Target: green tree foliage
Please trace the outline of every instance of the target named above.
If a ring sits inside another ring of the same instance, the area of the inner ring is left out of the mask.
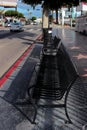
[[[19,18],[23,18],[25,16],[21,13],[20,14],[19,12],[17,17]]]
[[[38,5],[36,4],[41,4],[42,0],[22,0],[24,3],[29,4],[33,6]]]
[[[37,19],[36,18],[34,15],[31,20],[33,21]]]
[[[9,10],[5,12],[5,16],[9,16],[12,17],[12,16],[20,18],[20,17],[24,17],[24,15],[23,14],[18,12],[19,11]]]
[[[76,6],[79,4],[79,1],[83,2],[87,2],[87,0],[44,0],[44,5],[47,6],[49,6],[51,9],[54,8],[52,9],[61,8],[61,6],[73,6],[71,5]],[[34,6],[38,4],[41,4],[43,0],[22,0],[23,2],[31,5]]]
[[[48,8],[52,10],[56,10],[56,23],[58,23],[58,9],[64,6],[64,7],[67,6],[65,7],[70,7],[79,5],[79,1],[83,2],[87,2],[87,0],[44,0],[44,2],[42,6],[45,6],[43,7]],[[38,4],[42,3],[43,0],[22,0],[23,2],[31,5],[34,6]]]
[[[79,4],[79,0],[44,0],[44,3],[45,7],[48,7],[52,9],[61,8],[61,6],[68,6],[66,5],[71,6],[73,5],[76,6]],[[41,4],[42,0],[22,0],[23,2],[28,4],[33,5]],[[83,2],[87,1],[87,0],[82,0],[80,1],[85,1]]]

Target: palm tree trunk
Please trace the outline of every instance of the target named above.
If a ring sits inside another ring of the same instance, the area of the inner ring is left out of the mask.
[[[44,7],[43,8],[42,19],[43,23],[42,24],[42,28],[48,28],[49,26],[49,9],[48,9]]]
[[[49,21],[49,9],[44,7],[43,6],[42,19],[42,28],[43,38],[44,44],[47,44],[48,40],[48,35]]]

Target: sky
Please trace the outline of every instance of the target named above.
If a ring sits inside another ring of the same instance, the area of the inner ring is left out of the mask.
[[[23,13],[25,17],[30,18],[34,16],[38,17],[36,18],[42,17],[42,10],[41,5],[37,5],[34,10],[33,7],[32,7],[29,5],[23,3],[19,1],[17,4],[17,11]],[[0,7],[0,9],[5,10],[15,10],[15,8],[8,8]]]
[[[34,10],[33,7],[32,7],[29,5],[19,2],[18,3],[18,10],[17,8],[18,11],[23,13],[26,17],[33,17],[31,16],[41,17],[42,15],[42,10],[41,5],[37,5]],[[28,10],[29,10],[29,11],[28,12]]]

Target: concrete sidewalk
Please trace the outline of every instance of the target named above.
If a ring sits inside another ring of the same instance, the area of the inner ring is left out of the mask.
[[[59,36],[62,40],[62,42],[64,45],[72,60],[76,67],[80,77],[75,83],[72,88],[69,95],[67,105],[70,117],[73,123],[74,124],[65,124],[66,119],[67,119],[65,115],[64,110],[59,108],[39,108],[38,111],[36,120],[36,124],[31,124],[29,120],[28,120],[17,110],[13,104],[14,103],[18,101],[20,101],[20,102],[25,100],[27,96],[27,89],[33,73],[34,67],[39,60],[40,56],[40,52],[43,46],[41,42],[36,41],[31,51],[12,74],[7,81],[0,90],[0,101],[0,130],[50,130],[82,130],[82,128],[87,122],[87,72],[87,37],[79,34],[70,29],[66,28],[55,28],[57,27],[53,28],[53,35]],[[33,114],[33,110],[31,106],[32,105],[28,105],[20,106],[19,104],[18,108],[22,111],[30,118],[32,118]]]

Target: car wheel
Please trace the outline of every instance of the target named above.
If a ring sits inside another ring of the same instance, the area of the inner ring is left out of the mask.
[[[10,30],[10,32],[13,32],[13,30]]]
[[[83,34],[86,35],[86,31],[84,29]]]

